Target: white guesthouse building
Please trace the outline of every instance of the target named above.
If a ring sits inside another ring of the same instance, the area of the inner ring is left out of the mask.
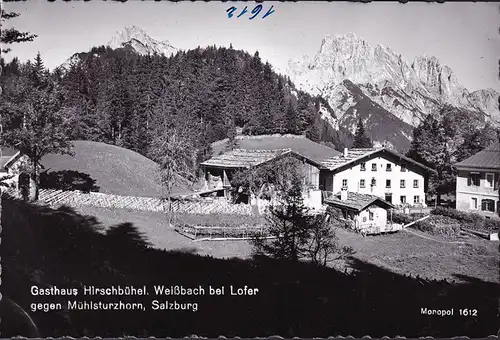
[[[320,177],[320,189],[327,192],[339,193],[343,189],[349,192],[377,196],[394,205],[425,207],[425,195],[429,176],[433,170],[413,160],[386,148],[365,148],[361,149],[345,149],[343,154],[323,161],[326,170],[321,170]]]

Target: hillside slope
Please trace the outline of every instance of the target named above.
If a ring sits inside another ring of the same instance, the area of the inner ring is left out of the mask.
[[[43,157],[41,162],[49,174],[53,172],[67,170],[77,171],[88,175],[95,180],[95,185],[99,188],[99,192],[118,195],[152,197],[160,197],[162,194],[162,189],[158,182],[157,164],[151,160],[133,151],[120,147],[99,142],[85,141],[74,141],[74,156],[66,155],[57,155],[53,154]],[[184,193],[189,191],[189,186],[177,185],[175,192],[179,194]]]

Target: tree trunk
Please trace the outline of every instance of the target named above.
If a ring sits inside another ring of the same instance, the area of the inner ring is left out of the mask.
[[[172,199],[171,201],[172,185],[172,181],[168,181],[170,182],[167,185],[168,190],[167,194],[168,206],[168,217],[167,219],[168,223],[169,228],[173,220]]]
[[[172,212],[172,203],[170,195],[167,199],[168,199],[168,220],[167,218],[169,228],[171,224],[173,219]]]
[[[39,186],[37,167],[37,162],[35,158],[32,163],[32,167],[30,175],[29,188],[29,201],[33,202],[38,200],[39,196],[39,191],[38,184]]]

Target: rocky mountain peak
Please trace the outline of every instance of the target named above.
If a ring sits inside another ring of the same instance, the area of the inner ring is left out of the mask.
[[[137,53],[145,55],[146,54],[161,54],[169,56],[179,51],[168,42],[170,41],[159,41],[152,38],[142,29],[134,25],[125,27],[121,30],[116,32],[114,36],[110,40],[107,45],[113,49],[127,47],[134,49]]]
[[[371,116],[376,112],[379,117],[384,117],[385,122],[394,125],[395,134],[399,133],[401,138],[409,138],[408,129],[401,126],[416,126],[428,114],[437,113],[442,105],[447,104],[477,112],[479,115],[488,116],[493,120],[500,121],[500,112],[498,108],[499,93],[495,91],[482,90],[471,93],[460,83],[451,68],[445,65],[435,56],[419,56],[411,63],[407,62],[402,55],[394,52],[390,47],[378,44],[374,47],[353,32],[342,35],[328,35],[321,42],[320,48],[313,58],[305,58],[288,62],[288,77],[301,89],[314,95],[322,96],[335,111],[335,115],[339,118],[338,124],[352,131],[356,120],[351,115],[367,114]],[[370,110],[372,111],[363,113],[358,110]],[[373,119],[373,130],[377,125]],[[389,119],[391,115],[395,120]],[[402,121],[396,124],[396,120]]]

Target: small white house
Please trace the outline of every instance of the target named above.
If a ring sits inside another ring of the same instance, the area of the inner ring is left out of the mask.
[[[328,205],[339,209],[342,213],[344,219],[351,222],[352,228],[366,234],[375,234],[398,230],[400,227],[392,223],[391,212],[394,206],[390,203],[377,196],[366,194],[362,194],[354,192],[349,192],[344,189],[338,193],[325,198],[324,203]]]
[[[498,142],[454,165],[457,170],[456,191],[456,209],[461,211],[477,213],[490,218],[498,218],[500,211],[500,143]]]
[[[19,175],[24,171],[28,170],[30,166],[28,157],[17,151],[11,148],[4,147],[0,147],[0,180],[2,180],[2,183],[10,187],[15,187],[17,188],[19,180]]]

